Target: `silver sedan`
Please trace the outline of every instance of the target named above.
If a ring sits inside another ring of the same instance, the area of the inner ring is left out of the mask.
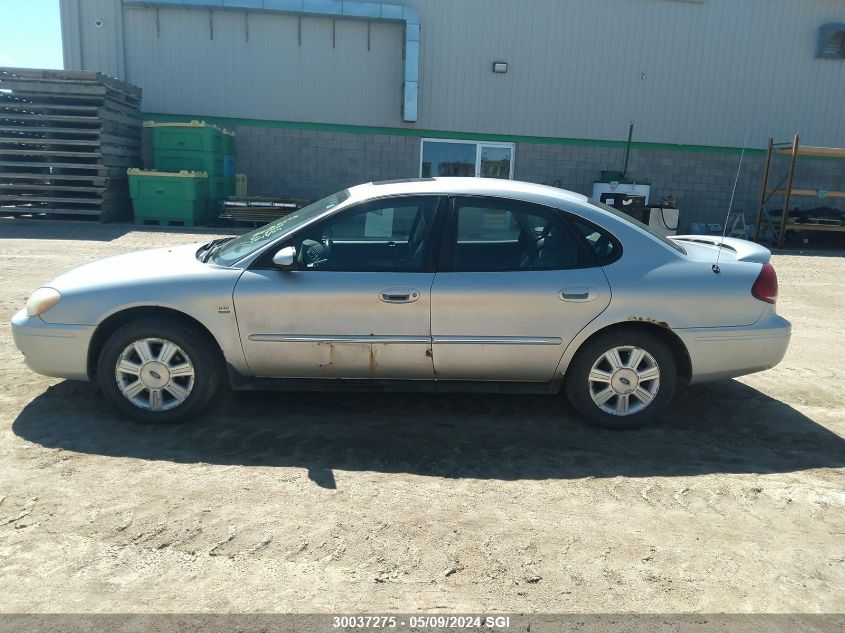
[[[790,324],[776,314],[777,280],[767,249],[743,240],[688,236],[666,239],[627,216],[579,194],[533,184],[477,178],[448,178],[363,184],[340,192],[238,238],[127,254],[79,266],[35,291],[11,323],[16,344],[34,372],[68,379],[97,381],[106,397],[122,412],[140,421],[171,422],[198,414],[226,379],[234,389],[370,389],[565,393],[586,420],[611,428],[636,428],[655,418],[671,400],[678,382],[697,383],[770,369],[783,358],[790,338]]]

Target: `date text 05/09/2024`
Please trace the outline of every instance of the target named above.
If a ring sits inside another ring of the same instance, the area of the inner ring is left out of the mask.
[[[414,629],[482,629],[510,629],[510,616],[448,615],[415,615],[405,616],[383,615],[351,615],[349,616],[333,616],[332,624],[334,628],[349,629],[391,629],[408,627]]]

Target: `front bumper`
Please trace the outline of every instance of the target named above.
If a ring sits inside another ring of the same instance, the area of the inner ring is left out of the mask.
[[[24,354],[26,365],[35,372],[47,376],[87,381],[88,375],[87,359],[90,342],[96,327],[88,325],[52,324],[44,322],[40,317],[28,317],[25,309],[21,309],[12,319],[11,326],[15,346]]]
[[[750,326],[715,328],[694,328],[673,330],[684,343],[689,353],[692,371],[691,384],[731,378],[761,371],[772,368],[782,360],[788,347],[791,336],[791,323],[773,313]]]

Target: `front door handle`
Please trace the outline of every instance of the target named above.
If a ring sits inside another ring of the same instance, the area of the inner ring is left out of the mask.
[[[389,288],[381,291],[379,294],[380,301],[387,303],[411,303],[417,301],[420,296],[419,290],[412,288]]]
[[[558,294],[558,296],[561,300],[569,302],[586,302],[593,301],[598,295],[598,290],[593,287],[575,287],[562,289]]]

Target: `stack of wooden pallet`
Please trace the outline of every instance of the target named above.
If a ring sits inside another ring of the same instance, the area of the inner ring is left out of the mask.
[[[104,222],[131,216],[126,169],[141,164],[140,153],[142,122],[140,116],[141,89],[96,72],[0,68],[0,214],[64,214],[95,216]]]

